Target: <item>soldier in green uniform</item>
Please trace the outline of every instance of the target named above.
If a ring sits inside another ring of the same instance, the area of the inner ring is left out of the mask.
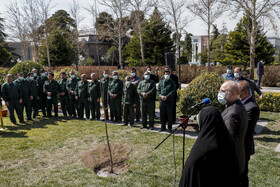
[[[70,77],[67,81],[66,88],[68,92],[69,98],[69,105],[70,103],[69,110],[70,108],[69,115],[75,117],[77,112],[76,112],[78,108],[77,104],[77,100],[75,98],[75,92],[76,86],[79,81],[79,80],[76,76],[74,71],[70,71],[72,72],[69,72]]]
[[[38,103],[39,99],[38,92],[37,82],[38,81],[34,80],[34,76],[32,75],[35,74],[31,72],[29,73],[28,74],[28,78],[27,78],[29,82],[31,91],[31,95],[33,96],[33,100],[31,102],[31,108],[33,112],[33,118],[35,118],[39,115],[38,112]]]
[[[58,91],[60,96],[61,106],[62,111],[65,118],[67,115],[67,113],[68,111],[68,115],[70,110],[69,103],[69,97],[66,86],[67,82],[67,74],[65,72],[61,72],[61,78],[58,83]]]
[[[31,93],[30,82],[24,79],[24,74],[21,72],[17,74],[18,78],[18,79],[13,82],[18,85],[21,90],[22,96],[22,101],[21,105],[22,113],[23,113],[25,107],[26,116],[27,121],[28,120],[32,120],[31,115],[32,110],[31,103],[33,99],[33,97]]]
[[[128,75],[125,79],[126,81],[123,90],[123,100],[122,100],[124,107],[124,126],[128,125],[128,121],[130,121],[130,126],[133,126],[134,122],[134,118],[135,114],[134,109],[136,107],[137,97],[135,96],[138,96],[137,89],[137,87],[131,82],[132,78],[129,76]]]
[[[165,70],[164,79],[162,80],[160,80],[158,87],[158,94],[160,102],[160,109],[161,131],[165,131],[166,129],[166,122],[168,122],[168,130],[170,131],[172,130],[173,118],[173,103],[175,102],[175,98],[176,86],[174,81],[170,79],[170,74],[172,73],[168,70]]]
[[[101,85],[101,89],[102,103],[104,108],[105,114],[105,119],[103,120],[109,120],[108,110],[108,106],[109,100],[110,99],[108,95],[108,88],[109,82],[113,81],[111,80],[113,79],[109,77],[108,70],[104,70],[103,73],[103,77],[100,81]]]
[[[88,82],[85,74],[82,74],[81,79],[82,80],[78,82],[76,86],[75,93],[75,98],[78,102],[78,114],[80,119],[83,119],[84,117],[84,109],[86,113],[86,118],[89,119],[90,117],[89,103],[90,99],[88,91]]]
[[[47,97],[43,90],[44,83],[48,80],[48,77],[46,75],[45,70],[41,69],[40,72],[40,77],[38,77],[37,81],[38,85],[39,95],[39,105],[38,105],[39,107],[42,111],[44,117],[46,117],[46,103]]]
[[[38,73],[37,69],[33,68],[35,69],[32,69],[31,73],[32,71],[34,79],[35,80],[37,81],[38,77]]]
[[[156,91],[156,85],[154,81],[150,80],[150,76],[149,72],[146,71],[144,75],[144,79],[146,80],[142,80],[139,84],[137,88],[137,91],[140,97],[140,101],[142,113],[142,120],[143,126],[140,128],[147,128],[147,115],[149,115],[149,125],[151,130],[155,129],[154,128],[154,104],[153,104],[155,101],[154,94]]]
[[[100,84],[98,80],[96,79],[96,75],[97,74],[93,73],[91,75],[91,82],[88,83],[88,90],[90,98],[90,107],[92,118],[91,118],[92,120],[96,119],[99,120],[100,118],[100,99],[101,95],[100,90]]]
[[[109,88],[108,93],[110,98],[109,102],[110,108],[111,121],[117,122],[120,123],[121,121],[121,113],[122,109],[121,108],[121,104],[123,88],[123,80],[122,82],[119,78],[118,80],[118,73],[117,71],[113,71],[112,73],[113,77],[113,82],[112,80],[109,84]]]
[[[13,82],[13,76],[12,74],[8,74],[7,77],[7,82],[2,85],[1,90],[2,96],[6,106],[8,107],[10,119],[13,124],[15,125],[17,124],[16,121],[14,114],[14,110],[15,110],[20,121],[20,123],[24,123],[23,116],[23,114],[21,110],[22,96],[21,90],[18,85]]]
[[[58,85],[57,81],[56,81],[53,79],[54,75],[53,73],[48,73],[48,76],[49,80],[48,80],[44,83],[43,90],[44,92],[47,96],[47,115],[48,117],[52,117],[51,112],[52,114],[52,104],[54,108],[55,117],[58,117],[58,104],[57,99]]]

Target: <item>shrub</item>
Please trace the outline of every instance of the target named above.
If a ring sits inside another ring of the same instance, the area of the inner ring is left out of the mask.
[[[203,99],[208,98],[211,100],[211,106],[217,107],[221,112],[224,108],[224,106],[220,104],[219,103],[217,99],[218,92],[221,86],[224,81],[222,77],[216,73],[204,73],[206,74],[202,74],[194,79],[188,86],[188,87],[183,90],[179,91],[179,97],[180,97],[178,105],[181,111],[181,113],[186,115],[191,113],[193,110],[189,109],[189,108],[197,103],[201,102]]]
[[[256,99],[258,104],[261,111],[280,112],[280,93],[264,93],[263,95],[263,99],[261,100],[257,98]]]
[[[75,69],[69,68],[64,68],[58,71],[55,71],[54,74],[54,78],[55,80],[59,80],[60,78],[61,71],[62,72],[66,72],[67,76],[68,77],[69,77],[69,73],[70,71],[74,71],[75,72],[77,77],[80,77],[81,74],[77,71]]]
[[[25,77],[26,77],[29,72],[33,69],[34,69],[34,68],[38,70],[43,69],[43,66],[40,64],[33,61],[22,61],[24,62],[20,62],[15,65],[15,66],[10,69],[8,73],[13,74],[14,77],[16,77],[18,72],[23,72]]]
[[[264,71],[264,75],[262,81],[263,86],[273,87],[278,86],[278,83],[280,79],[280,68],[276,66],[266,66]]]
[[[6,76],[8,73],[8,69],[4,69],[0,70],[0,83],[1,85],[6,82]]]
[[[125,77],[128,76],[132,75],[130,73],[130,71],[126,70],[118,70],[118,72],[119,76],[118,76],[120,80],[125,81]]]

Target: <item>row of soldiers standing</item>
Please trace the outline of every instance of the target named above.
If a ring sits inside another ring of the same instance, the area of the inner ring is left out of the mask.
[[[158,92],[160,103],[160,115],[162,127],[161,130],[166,130],[165,124],[168,122],[168,128],[170,131],[175,120],[176,110],[176,90],[178,87],[178,80],[177,76],[172,74],[171,68],[168,65],[165,69],[165,74],[159,82],[158,76],[151,73],[151,67],[147,67],[142,81],[136,74],[136,69],[131,68],[131,76],[127,76],[124,82],[119,79],[117,70],[112,72],[112,77],[109,77],[107,69],[103,73],[103,78],[98,81],[94,72],[91,75],[91,81],[87,81],[87,78],[85,74],[82,75],[80,81],[76,76],[74,71],[70,71],[68,79],[65,72],[61,72],[61,79],[57,82],[54,78],[54,74],[45,72],[45,70],[40,70],[40,77],[37,73],[37,69],[33,69],[32,72],[28,73],[25,80],[23,73],[18,73],[17,78],[14,82],[11,74],[7,74],[7,82],[3,84],[1,88],[2,96],[9,110],[11,122],[16,125],[16,120],[14,116],[14,109],[18,116],[20,123],[24,123],[23,114],[25,108],[26,120],[32,120],[31,115],[35,119],[39,114],[40,108],[44,117],[52,117],[52,109],[56,117],[58,116],[58,100],[57,95],[60,95],[61,108],[64,116],[71,116],[83,119],[85,111],[87,119],[95,120],[100,120],[100,103],[102,97],[102,103],[105,110],[105,120],[109,120],[108,104],[110,109],[110,120],[114,122],[121,122],[123,112],[124,125],[133,125],[136,117],[136,122],[140,121],[142,112],[142,128],[147,128],[147,118],[149,115],[149,128],[154,129],[155,106],[156,96],[156,83],[160,82],[158,88]]]

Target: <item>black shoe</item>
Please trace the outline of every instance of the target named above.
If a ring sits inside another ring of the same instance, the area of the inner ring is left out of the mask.
[[[166,131],[166,129],[161,128],[160,131],[161,132]]]
[[[147,129],[147,127],[146,126],[142,126],[142,127],[139,128],[141,129]]]
[[[168,129],[168,132],[171,133],[172,131],[172,129]]]
[[[151,128],[150,126],[150,130],[154,130],[154,129],[153,125]]]
[[[124,123],[120,126],[127,126],[129,124],[126,123]]]
[[[133,127],[134,124],[131,124],[128,126]]]
[[[140,120],[141,119],[136,119],[136,122],[139,122]]]

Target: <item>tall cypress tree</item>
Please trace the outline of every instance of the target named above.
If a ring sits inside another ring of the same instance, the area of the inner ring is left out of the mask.
[[[9,63],[12,58],[12,52],[9,51],[7,43],[5,41],[5,37],[6,39],[7,35],[4,31],[4,19],[0,17],[0,65],[4,65],[7,66],[11,63]]]

